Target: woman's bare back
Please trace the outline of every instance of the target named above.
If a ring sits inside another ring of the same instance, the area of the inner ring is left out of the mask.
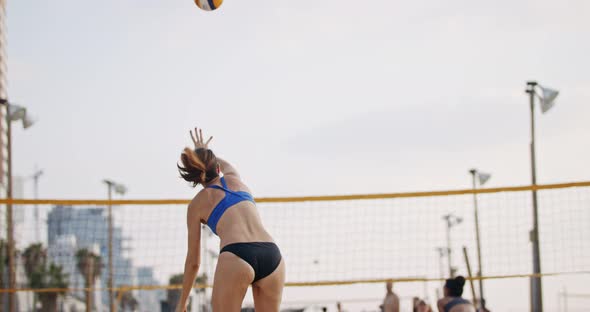
[[[246,200],[238,203],[227,209],[217,224],[216,231],[220,239],[220,248],[232,243],[243,242],[274,242],[269,233],[265,230],[255,204]],[[223,191],[213,188],[208,187],[200,191],[195,198],[197,205],[200,209],[199,214],[202,223],[206,224],[209,217],[214,209],[225,196]],[[229,175],[224,177],[229,189],[236,192],[242,191],[250,193],[248,187],[237,178]],[[220,185],[219,178],[209,185]]]

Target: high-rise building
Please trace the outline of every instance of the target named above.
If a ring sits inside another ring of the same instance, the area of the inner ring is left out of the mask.
[[[155,307],[159,307],[160,301],[165,300],[166,296],[165,290],[161,289],[156,290],[140,290],[135,293],[134,294],[139,304],[139,308],[138,311],[153,311]],[[136,277],[137,275],[137,285],[142,286],[148,286],[159,285],[158,281],[154,277],[153,268],[149,267],[138,267]]]
[[[77,208],[60,206],[56,206],[49,212],[47,221],[48,235],[48,249],[51,255],[54,249],[64,248],[63,241],[71,241],[71,237],[75,238],[73,257],[70,259],[71,263],[76,264],[75,253],[79,250],[85,248],[91,250],[95,248],[101,258],[103,265],[103,269],[100,278],[101,288],[106,289],[107,287],[109,273],[108,260],[108,220],[105,208]],[[113,277],[113,283],[115,287],[134,284],[135,277],[132,261],[123,255],[123,237],[121,227],[113,227],[112,251],[114,272]],[[108,306],[109,295],[107,291],[103,291],[100,295],[102,300],[97,299],[96,301]],[[71,283],[78,283],[82,280],[74,277]],[[68,253],[68,258],[72,255]],[[65,261],[65,258],[59,261]]]

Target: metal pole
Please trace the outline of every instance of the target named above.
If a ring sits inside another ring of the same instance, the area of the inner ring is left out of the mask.
[[[439,268],[440,278],[443,279],[444,279],[444,267],[443,263],[444,251],[445,249],[442,247],[437,247],[437,250],[439,254]]]
[[[444,269],[443,260],[445,247],[437,247],[436,249],[438,253],[439,271],[441,282],[441,290],[444,286]],[[436,287],[437,295],[437,301],[439,298],[438,293],[439,289],[437,288]]]
[[[464,246],[463,245],[463,250],[464,258],[468,272],[470,286],[472,294],[473,300],[475,301],[477,300],[476,295],[475,288],[473,282],[472,273],[470,264],[468,256],[466,247]]]
[[[13,213],[13,206],[10,202],[7,206],[6,214],[7,222],[7,247],[9,271],[9,289],[16,290],[16,276],[15,271],[16,267],[14,234]],[[11,128],[11,122],[9,113],[8,104],[6,104],[7,115],[6,113],[7,128],[7,199],[12,199],[12,171]],[[16,312],[17,302],[16,293],[12,292],[8,294],[9,310],[11,312]]]
[[[478,209],[477,194],[475,193],[473,194],[474,206],[474,213],[476,233],[477,254],[478,262],[478,270],[477,274],[480,293],[479,305],[482,311],[486,310],[485,309],[485,303],[483,286],[482,273],[481,249],[479,224]],[[477,169],[471,169],[470,172],[472,175],[472,184],[474,192],[477,188],[476,181]]]
[[[533,210],[533,228],[530,234],[530,238],[532,243],[533,263],[533,274],[541,274],[540,254],[538,220],[538,203],[536,190],[532,190]],[[535,142],[535,129],[534,106],[535,87],[538,83],[530,80],[527,84],[527,88],[526,93],[528,93],[530,98],[531,124],[531,142],[530,147],[531,161],[532,185],[536,187],[536,165]],[[534,312],[543,312],[542,291],[542,281],[540,276],[531,277],[531,310]]]
[[[451,249],[451,240],[450,236],[451,222],[450,215],[448,215],[447,217],[446,215],[447,227],[446,235],[447,239],[447,257],[448,261],[449,277],[453,278],[452,262]]]
[[[110,311],[115,312],[115,305],[113,287],[113,228],[112,205],[110,201],[112,200],[112,187],[113,187],[112,183],[107,183],[108,187],[108,197],[109,201],[108,208],[108,261],[109,273],[108,277],[109,299]]]
[[[34,208],[35,230],[35,238],[36,242],[41,242],[40,235],[40,231],[39,226],[40,228],[39,219],[39,210],[38,205],[39,204],[35,203]],[[38,198],[38,185],[39,179],[42,173],[42,171],[37,170],[34,175],[33,177],[34,181],[34,197],[36,201]]]
[[[41,243],[39,232],[39,216],[38,205],[39,204],[35,203],[34,208],[35,230],[35,241],[39,243]],[[40,172],[39,170],[35,170],[35,172],[33,176],[34,182],[34,199],[37,200],[38,198],[38,180],[40,176]],[[39,294],[33,293],[33,307],[34,311],[37,311],[36,307],[37,305],[37,295]]]
[[[12,171],[11,164],[12,160],[11,151],[11,123],[9,113],[9,105],[7,100],[6,79],[6,62],[5,47],[6,43],[4,30],[5,26],[6,0],[0,0],[0,96],[1,104],[5,105],[6,109],[7,133],[7,191],[6,195],[7,199],[12,199]],[[6,204],[7,244],[6,248],[9,266],[8,285],[9,289],[16,289],[16,277],[15,270],[16,266],[15,255],[14,229],[12,204]],[[17,301],[16,293],[12,292],[8,294],[8,308],[10,312],[16,312]]]

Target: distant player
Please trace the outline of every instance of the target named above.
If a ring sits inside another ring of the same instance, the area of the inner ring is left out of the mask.
[[[419,300],[416,304],[416,312],[433,312],[431,307],[423,300]]]
[[[185,312],[189,295],[196,277],[200,263],[201,223],[207,224],[220,238],[220,253],[214,278],[212,297],[213,312],[240,311],[248,287],[252,285],[254,304],[256,312],[279,312],[285,278],[285,265],[278,247],[262,224],[253,198],[248,188],[242,181],[236,169],[227,162],[217,157],[207,146],[213,137],[204,142],[202,131],[195,128],[195,133],[190,132],[195,148],[185,148],[181,156],[181,163],[178,167],[182,178],[196,186],[201,184],[204,188],[198,192],[189,205],[187,213],[188,239],[188,249],[185,263],[182,293],[179,304],[176,308],[176,312]]]
[[[444,297],[438,301],[437,305],[438,305],[439,312],[476,312],[476,311],[472,303],[467,300],[462,298],[463,289],[465,284],[465,280],[463,276],[459,276],[453,279],[447,279],[444,286]]]
[[[400,310],[400,302],[399,298],[393,291],[393,283],[391,282],[387,282],[386,285],[386,295],[383,302],[382,307],[382,311],[385,312],[399,312]]]

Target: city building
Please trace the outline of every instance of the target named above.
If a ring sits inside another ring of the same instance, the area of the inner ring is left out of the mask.
[[[138,311],[143,312],[153,311],[155,307],[159,307],[160,301],[166,299],[166,292],[162,288],[157,290],[140,290],[135,293],[134,294],[139,304],[139,308]],[[152,286],[161,284],[154,278],[153,268],[149,267],[138,267],[136,275],[137,275],[137,286]]]
[[[72,286],[77,285],[83,285],[83,279],[75,267],[76,263],[75,253],[79,250],[84,248],[94,250],[101,258],[103,265],[98,287],[106,289],[108,285],[109,268],[108,263],[108,225],[107,210],[103,208],[79,208],[60,206],[55,206],[48,214],[47,220],[48,250],[51,255],[60,255],[56,258],[51,258],[77,272],[70,277]],[[135,280],[135,273],[131,259],[126,258],[124,254],[122,228],[113,226],[112,252],[114,269],[113,282],[115,287],[134,284]],[[95,293],[97,309],[99,304],[108,306],[109,295],[107,291]],[[64,263],[69,261],[69,264]]]

